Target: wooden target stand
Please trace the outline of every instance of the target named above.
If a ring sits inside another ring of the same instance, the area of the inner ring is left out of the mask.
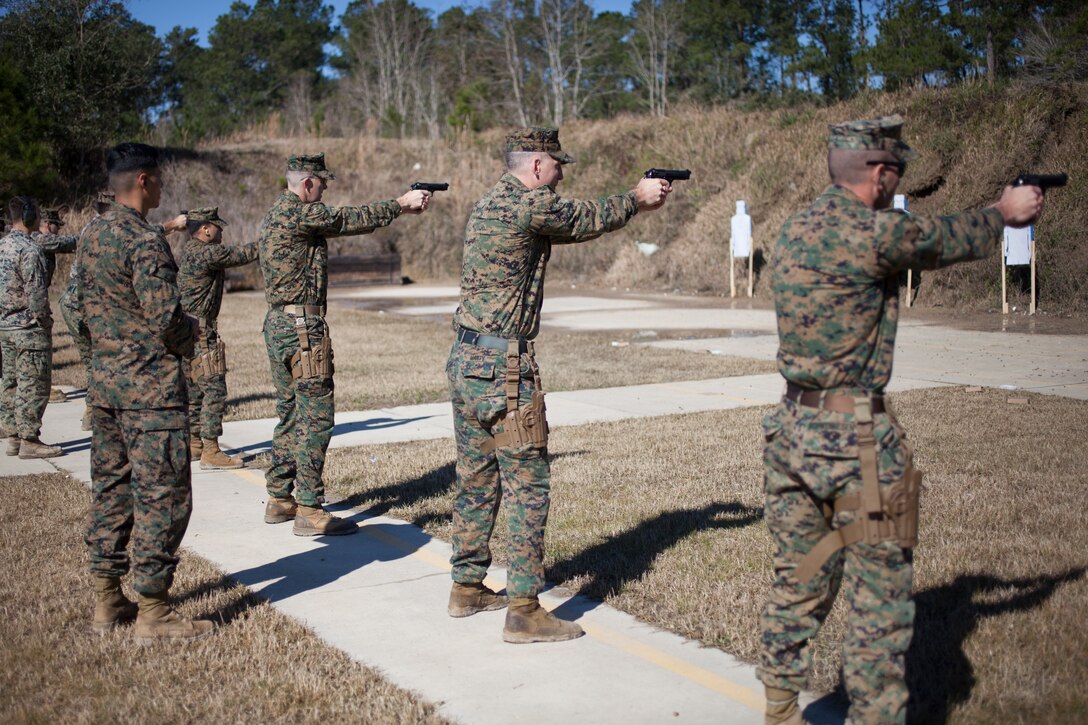
[[[1030,246],[1030,292],[1029,315],[1034,315],[1037,309],[1036,300],[1036,270],[1037,248],[1035,240],[1033,227],[1028,227],[1028,242]],[[1010,312],[1007,296],[1007,270],[1009,266],[1024,266],[1022,265],[1008,265],[1009,250],[1007,242],[1009,231],[1007,228],[1001,254],[1001,282],[1002,304],[1002,314],[1006,316]],[[1020,230],[1012,230],[1016,233]]]
[[[730,256],[729,272],[730,290],[730,298],[736,298],[735,262],[738,257],[737,252],[738,248],[747,252],[747,295],[750,299],[753,295],[754,273],[754,243],[751,218],[747,213],[745,201],[737,200],[737,212],[731,220],[731,236],[728,244]],[[742,260],[745,256],[739,256]]]

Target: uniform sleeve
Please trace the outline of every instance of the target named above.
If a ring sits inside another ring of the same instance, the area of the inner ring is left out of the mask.
[[[209,267],[213,269],[224,269],[243,265],[258,259],[258,242],[252,242],[241,246],[230,246],[223,244],[208,245],[207,250],[207,262]]]
[[[1004,227],[1003,219],[998,209],[988,208],[939,217],[911,214],[895,211],[882,212],[876,215],[875,230],[877,261],[882,276],[908,269],[937,269],[961,262],[984,258],[994,252],[1001,240]]]
[[[58,253],[74,253],[76,249],[77,237],[73,236],[65,236],[48,233],[41,234],[35,238],[37,243],[43,252],[55,254]]]
[[[46,259],[40,248],[28,248],[20,257],[20,274],[23,280],[28,309],[41,327],[48,328],[52,326],[52,318],[48,295]]]
[[[549,237],[552,244],[576,243],[588,241],[624,226],[638,211],[635,195],[631,192],[590,201],[563,199],[548,187],[541,187],[525,196],[529,206],[528,232]]]
[[[132,256],[133,286],[149,330],[158,335],[169,351],[184,356],[191,354],[195,343],[189,321],[182,309],[177,282],[177,268],[166,241],[160,234],[135,240]]]
[[[304,205],[302,209],[300,224],[302,231],[315,235],[326,237],[333,237],[364,234],[372,232],[377,228],[386,226],[400,215],[402,209],[397,201],[391,200],[364,206],[352,207],[330,207],[318,202]]]

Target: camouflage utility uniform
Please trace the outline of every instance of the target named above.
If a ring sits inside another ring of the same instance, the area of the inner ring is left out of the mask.
[[[884,406],[883,393],[891,375],[899,307],[900,273],[909,268],[934,269],[989,255],[1000,241],[1004,223],[998,210],[988,209],[940,217],[873,210],[847,188],[832,185],[808,209],[786,221],[773,253],[773,286],[779,338],[778,367],[788,384],[784,401],[764,419],[765,519],[776,545],[774,585],[761,619],[762,653],[758,674],[764,685],[796,693],[804,687],[810,663],[808,641],[819,630],[839,589],[845,588],[849,620],[843,648],[843,678],[851,701],[850,720],[857,723],[905,722],[904,658],[913,632],[912,552],[893,541],[851,543],[831,556],[806,583],[798,576],[798,564],[832,529],[841,530],[858,519],[857,505],[841,505],[862,493],[863,480],[856,401],[870,400],[878,486],[885,501],[890,487],[903,478],[911,456],[904,432]],[[910,150],[899,138],[902,120],[895,117],[832,127],[831,147],[890,151],[905,163]]]
[[[46,264],[44,255],[28,234],[16,228],[0,240],[0,346],[2,350],[3,372],[0,387],[0,426],[9,434],[23,440],[38,440],[42,417],[49,398],[51,375],[51,338],[52,320],[46,281]]]
[[[78,254],[71,263],[68,285],[59,300],[62,316],[69,331],[78,348],[80,360],[85,372],[90,372],[91,347],[89,331],[85,322],[77,291],[78,277]],[[95,205],[100,214],[114,205],[112,192],[101,192],[96,200]],[[82,237],[86,231],[86,226],[79,236]]]
[[[286,189],[264,218],[259,231],[259,259],[269,306],[263,329],[273,381],[276,386],[278,422],[273,435],[272,463],[266,474],[267,492],[275,499],[293,499],[300,505],[319,508],[324,500],[323,467],[334,424],[334,397],[332,376],[293,377],[293,360],[304,342],[310,349],[320,349],[329,332],[324,318],[328,283],[328,237],[365,234],[391,223],[402,211],[397,201],[385,201],[359,207],[331,207],[319,202],[305,203],[294,193]],[[324,160],[321,156],[320,171],[324,172]]]
[[[46,232],[34,231],[31,236],[42,251],[46,262],[46,286],[50,286],[56,267],[56,254],[70,254],[76,252],[77,237],[57,234]],[[63,226],[58,214],[55,210],[45,210],[43,221],[51,222]]]
[[[117,204],[87,225],[78,252],[78,296],[92,340],[92,354],[88,386],[88,404],[92,406],[93,432],[91,448],[92,501],[91,520],[87,536],[92,574],[101,578],[120,577],[129,570],[128,542],[133,539],[134,589],[142,595],[161,594],[170,588],[178,559],[176,553],[186,529],[191,510],[186,387],[180,360],[194,349],[194,329],[183,311],[177,284],[177,266],[161,230],[151,225],[136,210]]]
[[[518,407],[529,404],[539,376],[531,341],[538,334],[545,272],[553,244],[585,242],[622,227],[639,211],[633,191],[592,201],[563,200],[548,185],[530,191],[519,179],[508,173],[474,206],[467,224],[461,278],[460,303],[454,318],[459,331],[446,367],[453,410],[457,450],[457,489],[454,503],[452,577],[457,584],[472,585],[482,583],[492,559],[489,543],[501,499],[509,516],[510,550],[507,595],[512,598],[535,598],[544,586],[543,556],[545,527],[549,508],[550,472],[546,446],[495,447],[493,434],[506,413],[507,341],[520,347]]]
[[[253,242],[242,246],[230,246],[220,243],[208,243],[192,238],[187,240],[180,254],[178,283],[182,296],[184,311],[199,320],[202,331],[202,338],[186,362],[187,373],[196,354],[214,349],[220,340],[217,328],[217,320],[223,298],[226,269],[247,264],[257,259],[257,243]],[[191,380],[189,391],[189,420],[192,440],[218,438],[223,432],[222,424],[227,394],[225,373],[213,373]]]

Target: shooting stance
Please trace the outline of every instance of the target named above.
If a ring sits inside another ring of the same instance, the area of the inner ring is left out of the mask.
[[[334,422],[333,351],[326,320],[328,237],[365,234],[388,224],[402,214],[419,214],[427,208],[430,192],[413,189],[397,199],[356,207],[330,207],[320,202],[328,182],[336,177],[325,166],[324,154],[289,157],[287,167],[287,188],[262,220],[258,242],[260,263],[269,307],[263,329],[277,400],[278,423],[273,434],[272,463],[265,476],[268,497],[264,521],[271,524],[294,521],[293,534],[302,536],[354,534],[356,524],[330,515],[323,509],[324,493],[322,473]]]
[[[472,210],[466,229],[459,306],[455,314],[456,335],[447,366],[457,445],[457,483],[453,519],[452,589],[448,606],[449,616],[462,617],[506,607],[507,599],[482,584],[492,560],[489,543],[501,499],[509,517],[511,545],[507,593],[510,599],[503,635],[506,642],[523,643],[570,640],[584,634],[578,624],[561,620],[539,606],[538,595],[544,586],[543,551],[550,483],[544,398],[532,340],[538,334],[545,272],[553,245],[588,241],[624,226],[636,213],[661,207],[672,188],[663,179],[642,179],[632,191],[591,201],[560,199],[555,189],[563,177],[563,166],[574,161],[560,146],[557,128],[522,128],[508,136],[505,148],[506,173]]]
[[[253,242],[239,247],[222,244],[223,227],[227,224],[218,214],[218,207],[191,210],[187,212],[187,229],[190,237],[181,251],[178,279],[184,311],[197,319],[203,332],[202,337],[185,363],[189,384],[190,456],[199,459],[203,470],[234,469],[243,467],[243,461],[229,456],[220,450],[218,439],[223,433],[222,422],[227,399],[226,376],[226,346],[218,332],[218,316],[223,298],[226,269],[247,264],[257,259],[257,243]]]
[[[764,419],[765,519],[776,545],[774,583],[761,618],[762,650],[758,676],[766,687],[766,723],[801,725],[797,694],[804,687],[810,660],[808,642],[825,620],[841,583],[847,593],[849,620],[843,655],[843,679],[851,700],[850,723],[904,723],[906,716],[905,655],[913,633],[912,548],[916,544],[921,474],[912,467],[912,453],[904,432],[885,405],[884,390],[890,380],[897,324],[901,272],[909,268],[935,269],[987,256],[999,247],[1004,226],[1025,226],[1041,213],[1043,196],[1038,186],[1006,187],[999,201],[989,208],[940,217],[904,213],[888,209],[913,152],[901,138],[902,118],[896,116],[839,124],[830,128],[828,163],[832,183],[811,207],[786,221],[774,251],[773,287],[779,336],[778,367],[788,384],[781,404]]]

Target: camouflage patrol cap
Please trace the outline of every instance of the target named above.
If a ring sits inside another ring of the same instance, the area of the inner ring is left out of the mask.
[[[64,222],[60,216],[59,210],[53,209],[49,209],[47,210],[43,210],[41,220],[42,222],[55,224],[59,226],[64,226]]]
[[[561,164],[573,163],[575,159],[568,154],[562,151],[558,136],[559,129],[550,127],[527,127],[516,129],[507,136],[504,151],[509,152],[545,152]]]
[[[881,150],[888,151],[900,161],[905,162],[913,158],[915,154],[901,138],[904,120],[899,114],[877,118],[851,121],[830,126],[829,149],[838,148],[856,150]]]
[[[218,207],[210,207],[208,208],[191,209],[186,212],[186,217],[188,222],[195,222],[203,224],[213,224],[221,229],[228,225],[218,214]]]
[[[304,155],[292,156],[288,158],[287,171],[302,171],[307,172],[314,176],[328,180],[332,180],[336,178],[334,173],[328,170],[325,164],[324,153],[310,155]]]
[[[99,213],[103,213],[107,209],[113,204],[115,203],[115,193],[107,190],[98,192],[94,205],[96,209]]]

